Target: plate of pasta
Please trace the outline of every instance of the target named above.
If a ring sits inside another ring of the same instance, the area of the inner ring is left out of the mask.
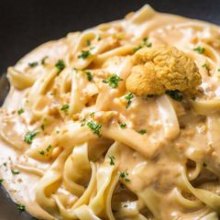
[[[218,220],[220,211],[220,112],[220,29],[216,25],[175,15],[156,12],[150,5],[146,5],[137,11],[129,13],[123,19],[102,24],[81,32],[71,32],[61,39],[48,42],[38,47],[18,61],[15,65],[8,68],[7,75],[10,85],[10,89],[0,111],[0,183],[10,195],[20,211],[26,211],[36,218],[46,220],[60,219],[99,220],[170,220],[174,219],[185,220]]]

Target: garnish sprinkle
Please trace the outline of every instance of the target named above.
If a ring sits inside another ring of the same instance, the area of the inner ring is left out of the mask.
[[[193,49],[193,50],[199,53],[199,54],[203,54],[205,52],[205,48],[204,48],[200,46],[197,47]]]
[[[115,157],[113,155],[109,155],[111,156],[108,156],[110,160],[110,164],[111,166],[115,165]]]
[[[17,175],[21,173],[17,170],[11,169],[11,171],[13,175]]]
[[[60,59],[60,61],[59,59],[55,65],[56,69],[57,68],[59,74],[66,66],[63,60]]]
[[[0,185],[5,181],[2,179],[0,179]]]
[[[25,136],[24,139],[24,140],[26,143],[31,144],[33,140],[35,137],[39,132],[35,131],[28,131]]]
[[[47,63],[45,62],[48,57],[49,56],[46,56],[41,59],[41,64],[44,65]]]
[[[53,146],[49,145],[44,152],[44,150],[39,151],[39,155],[40,154],[43,156],[49,152],[50,150],[51,152],[52,147]]]
[[[132,101],[132,100],[134,97],[133,93],[128,93],[125,97],[126,101],[127,99],[127,104],[126,108],[128,108],[130,105]]]
[[[122,171],[124,172],[120,172],[120,178],[124,179],[126,182],[130,182],[130,179],[128,177],[128,172],[126,171]]]
[[[86,41],[87,46],[90,46],[91,45],[91,41],[89,40]]]
[[[120,80],[121,82],[122,80],[118,75],[114,74],[113,74],[110,76],[105,80],[103,80],[103,82],[108,84],[109,86],[113,88],[117,88]]]
[[[168,95],[173,99],[177,101],[182,101],[183,99],[183,94],[178,90],[167,90],[166,93]]]
[[[21,204],[17,204],[17,208],[20,212],[24,212],[25,210],[25,206]]]
[[[42,129],[43,132],[45,128],[45,124],[43,124],[39,127]]]
[[[91,72],[89,71],[87,71],[85,72],[87,77],[88,81],[92,81],[93,80],[93,76]]]
[[[89,121],[88,123],[87,121],[87,126],[91,129],[93,133],[99,136],[101,136],[100,132],[101,130],[102,125],[99,124],[93,121]]]
[[[147,133],[146,129],[142,129],[138,131],[139,134],[143,134],[142,135]]]
[[[18,115],[22,115],[20,114],[24,113],[24,109],[22,108],[17,111]]]
[[[60,110],[66,113],[68,112],[69,108],[69,104],[64,104],[61,108]]]
[[[42,150],[38,152],[40,153],[38,154],[45,155],[45,151]]]
[[[89,57],[90,55],[91,57],[91,52],[88,50],[82,50],[80,55],[78,55],[78,58],[83,59],[85,59]]]
[[[122,129],[123,129],[127,127],[127,124],[125,123],[121,123],[119,124]]]
[[[38,62],[30,62],[32,63],[28,63],[29,67],[33,68],[37,66],[38,64]]]
[[[151,47],[152,45],[152,43],[148,41],[148,37],[145,37],[142,41],[142,43],[138,46],[134,48],[134,52],[135,52],[144,47]]]

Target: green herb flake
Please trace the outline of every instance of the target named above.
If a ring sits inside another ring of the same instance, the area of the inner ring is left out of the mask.
[[[111,166],[115,165],[115,157],[113,155],[109,155],[111,156],[108,156],[110,160],[110,164]]]
[[[44,150],[40,150],[42,151],[39,151],[39,154],[43,156],[45,155],[45,151]]]
[[[59,59],[55,65],[56,69],[57,68],[59,74],[66,66],[63,60],[60,59],[60,61]]]
[[[145,39],[144,37],[141,43],[141,44],[134,48],[134,52],[135,52],[144,47],[152,47],[152,43],[147,40],[149,40],[148,37],[145,37]]]
[[[41,64],[44,65],[46,64],[46,59],[49,57],[47,56],[43,57],[41,60]]]
[[[50,144],[46,149],[47,153],[48,152],[52,150],[52,146]]]
[[[128,93],[125,97],[126,101],[127,99],[127,104],[126,108],[128,108],[130,105],[132,101],[132,100],[134,97],[133,93]]]
[[[33,140],[35,137],[39,132],[35,131],[31,131],[27,132],[24,138],[24,140],[27,144],[31,144]]]
[[[199,54],[203,54],[205,52],[205,48],[204,48],[200,46],[197,47],[193,49],[193,50],[199,53]]]
[[[123,129],[125,129],[127,126],[127,124],[125,123],[120,123],[119,126]]]
[[[143,135],[147,133],[146,129],[142,129],[137,132],[142,135]]]
[[[30,62],[32,63],[28,63],[28,66],[32,68],[36,67],[38,64],[38,62]]]
[[[86,45],[89,46],[91,45],[91,40],[88,39],[86,42]]]
[[[93,76],[91,72],[90,71],[86,71],[85,73],[87,77],[88,81],[92,81],[93,80]]]
[[[119,176],[121,176],[119,177],[125,180],[126,182],[130,182],[130,179],[128,177],[128,172],[127,171],[123,171],[122,173],[121,171]]]
[[[168,95],[173,99],[177,101],[182,101],[183,99],[183,94],[178,90],[167,90],[166,93]]]
[[[64,104],[61,108],[60,110],[66,113],[68,112],[69,108],[69,104]]]
[[[94,117],[95,113],[96,112],[91,112],[89,115],[92,117]]]
[[[6,161],[5,163],[4,161],[3,166],[5,166],[6,168],[7,164]]]
[[[18,115],[20,115],[24,113],[24,109],[22,108],[17,111]]]
[[[122,80],[118,75],[114,74],[113,74],[110,76],[105,80],[103,80],[103,82],[108,84],[109,86],[113,88],[117,88],[120,80],[121,82]]]
[[[147,40],[149,40],[148,37],[145,37],[143,40],[143,46],[150,47],[152,47],[152,43]]]
[[[88,50],[82,50],[80,55],[78,55],[78,58],[81,59],[85,59],[89,57],[90,55],[91,57],[91,52]]]
[[[17,204],[17,208],[20,212],[24,212],[26,210],[24,205],[20,204]]]
[[[0,179],[0,185],[5,181],[2,179]]]
[[[86,122],[86,119],[85,118],[80,121],[81,123],[81,127],[85,126]]]
[[[93,133],[99,136],[101,136],[100,132],[101,130],[102,125],[99,124],[93,121],[89,121],[88,123],[87,121],[87,126],[91,129]]]
[[[45,152],[44,150],[39,151],[39,154],[43,156],[45,155],[52,150],[52,146],[50,145],[46,148]]]
[[[201,66],[203,67],[207,70],[209,70],[209,65],[206,63],[205,63]]]
[[[216,71],[219,71],[220,73],[220,68]]]
[[[11,173],[14,175],[17,175],[21,173],[17,170],[11,169]]]
[[[43,132],[45,129],[45,124],[42,124],[40,127],[42,130]]]

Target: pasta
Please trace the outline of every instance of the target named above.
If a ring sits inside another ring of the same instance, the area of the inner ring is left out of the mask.
[[[185,220],[218,220],[220,215],[220,101],[219,82],[220,60],[220,30],[217,26],[204,22],[156,12],[148,4],[138,11],[128,14],[124,19],[100,25],[82,32],[69,33],[65,38],[44,44],[25,56],[14,67],[9,67],[7,75],[11,86],[10,91],[0,111],[0,162],[0,180],[20,209],[25,210],[37,218],[47,220],[59,219],[100,220],[170,220],[174,219]]]

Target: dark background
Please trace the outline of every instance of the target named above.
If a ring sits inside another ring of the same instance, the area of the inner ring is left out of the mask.
[[[146,3],[150,3],[156,10],[183,15],[195,18],[208,20],[216,23],[220,23],[220,0],[150,0],[146,1],[142,0],[0,0],[0,72],[5,71],[8,66],[15,64],[16,61],[32,49],[40,44],[49,40],[59,38],[71,31],[78,30],[82,30],[100,23],[122,18],[128,11],[136,10]]]
[[[0,73],[4,73],[9,65],[14,65],[16,61],[28,52],[40,44],[49,40],[56,39],[66,35],[70,31],[82,30],[100,23],[122,18],[128,11],[136,10],[147,3],[151,4],[154,8],[160,11],[182,15],[190,17],[210,21],[220,25],[220,0],[150,0],[146,1],[142,0],[0,0]],[[26,213],[20,214],[16,209],[16,205],[11,202],[0,189],[0,220],[27,220],[31,219]],[[0,87],[0,94],[5,89]]]

